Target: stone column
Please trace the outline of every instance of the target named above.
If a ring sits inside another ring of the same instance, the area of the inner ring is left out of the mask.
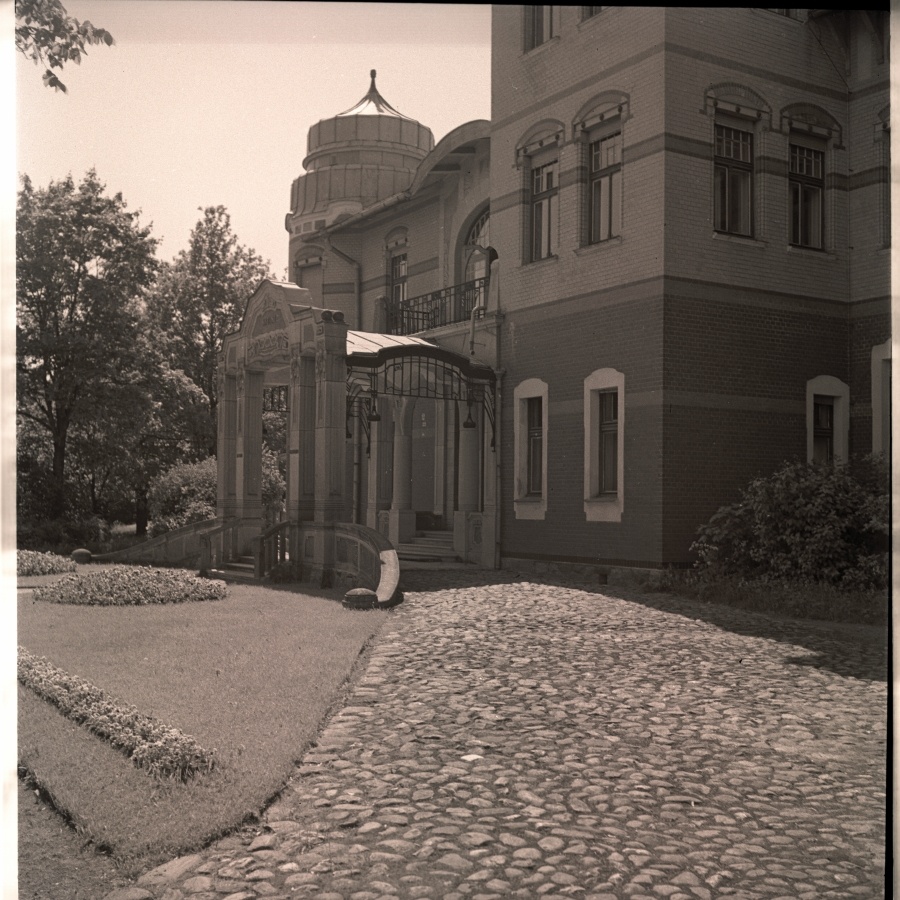
[[[388,402],[383,398],[378,398],[376,407],[380,417],[379,421],[369,422],[370,434],[367,486],[366,525],[374,530],[379,530],[379,512],[390,507],[392,445],[390,440],[392,427]]]
[[[235,376],[224,374],[224,362],[220,362],[218,407],[217,414],[217,517],[228,517],[236,515],[237,509],[235,482],[236,462],[236,396],[237,388]]]
[[[238,427],[236,460],[237,464],[237,513],[241,518],[241,545],[246,546],[250,539],[263,529],[263,510],[261,490],[262,410],[264,373],[245,369],[238,376]]]
[[[287,445],[288,460],[287,467],[287,513],[289,520],[294,522],[307,521],[313,519],[314,497],[315,398],[315,360],[311,357],[300,356],[299,352],[292,357]]]
[[[396,546],[409,540],[415,533],[415,513],[412,509],[412,448],[413,416],[415,405],[415,397],[403,397],[393,403],[394,421],[393,473],[393,488],[389,519],[389,540]]]
[[[455,552],[464,559],[468,559],[467,513],[479,511],[480,506],[479,498],[480,490],[480,470],[479,445],[480,431],[476,422],[475,427],[467,428],[461,423],[458,437],[459,445],[458,500],[453,522]],[[463,422],[468,420],[469,408],[460,402],[460,416]],[[474,404],[471,409],[473,420],[480,409]]]

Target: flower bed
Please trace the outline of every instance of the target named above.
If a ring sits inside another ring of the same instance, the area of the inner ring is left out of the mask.
[[[227,589],[223,582],[201,578],[183,570],[116,565],[93,572],[69,575],[54,584],[34,590],[33,600],[58,603],[92,605],[145,605],[220,600],[225,597]]]
[[[205,750],[190,736],[140,713],[136,708],[107,697],[103,691],[86,681],[62,671],[44,658],[33,655],[23,647],[18,647],[17,680],[57,707],[64,715],[87,728],[130,757],[133,763],[159,777],[176,777],[186,782],[196,775],[214,769],[215,750]]]
[[[70,559],[55,553],[24,550],[17,550],[17,577],[72,573],[76,570],[76,564]]]

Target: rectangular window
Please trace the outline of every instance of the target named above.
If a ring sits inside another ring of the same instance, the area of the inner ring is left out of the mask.
[[[554,36],[553,25],[553,6],[525,6],[525,13],[525,51],[529,50],[544,43]]]
[[[714,213],[714,226],[717,231],[748,236],[752,234],[753,134],[728,126],[717,124],[715,130]]]
[[[620,132],[592,142],[589,148],[590,168],[589,218],[590,224],[589,243],[598,243],[620,235],[621,227],[622,154],[622,137]]]
[[[543,414],[541,397],[531,397],[526,400],[527,407],[527,495],[532,496],[538,496],[542,495],[543,471]]]
[[[532,261],[543,259],[554,255],[556,251],[558,187],[558,161],[553,161],[534,167],[531,172],[531,234],[530,249]]]
[[[403,253],[392,256],[390,261],[391,293],[391,298],[394,303],[400,303],[406,300],[407,296],[407,255]]]
[[[798,246],[821,249],[823,242],[824,152],[796,144],[791,144],[789,177],[791,200],[791,244]]]
[[[582,20],[588,19],[600,13],[604,8],[600,6],[582,6]]]
[[[813,402],[813,461],[825,463],[834,460],[834,402],[833,398],[820,395],[815,395]]]
[[[598,443],[599,453],[598,467],[599,475],[599,494],[617,493],[618,487],[618,392],[614,390],[599,392],[599,439]]]

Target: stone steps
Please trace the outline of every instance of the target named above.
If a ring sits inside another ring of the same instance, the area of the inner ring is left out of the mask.
[[[399,560],[422,562],[452,562],[459,560],[453,548],[453,533],[448,531],[418,531],[411,541],[399,545],[397,551]]]

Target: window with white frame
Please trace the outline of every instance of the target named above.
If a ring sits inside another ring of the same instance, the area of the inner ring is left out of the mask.
[[[824,171],[824,145],[816,147],[798,137],[793,137],[790,144],[789,183],[791,216],[790,243],[795,246],[817,249],[824,248],[824,196],[825,192]]]
[[[515,514],[517,519],[544,519],[547,505],[547,459],[548,385],[540,379],[529,379],[519,384],[514,390],[514,468],[515,472],[514,499]]]
[[[849,387],[834,376],[817,376],[806,383],[806,397],[807,461],[824,463],[847,462],[849,447]]]
[[[595,371],[584,380],[584,510],[587,521],[621,522],[624,502],[624,374],[612,368],[603,368]]]
[[[715,126],[714,207],[714,229],[719,232],[752,237],[753,229],[753,177],[754,161],[752,132],[728,124],[717,122]]]
[[[536,5],[530,6],[526,5],[524,9],[525,21],[525,51],[530,50],[550,40],[555,35],[555,26],[554,17],[555,7],[548,5]]]

